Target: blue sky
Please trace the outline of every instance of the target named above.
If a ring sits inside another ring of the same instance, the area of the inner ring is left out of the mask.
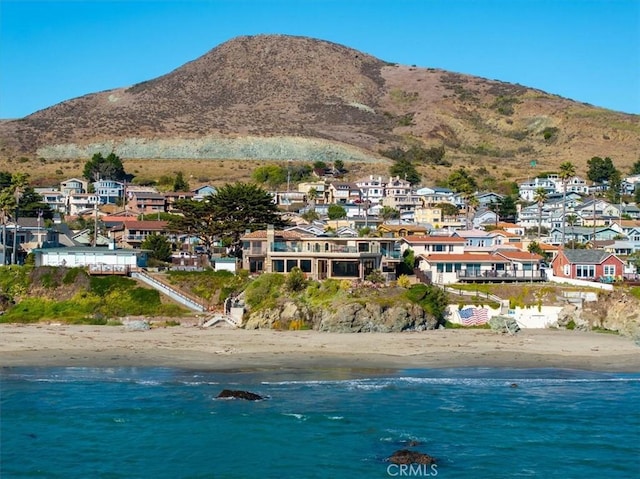
[[[339,43],[390,62],[449,70],[529,86],[575,100],[623,112],[640,114],[640,0],[261,0],[0,0],[0,118],[18,118],[76,96],[130,85],[165,74],[230,39],[242,35],[274,33],[308,36]]]

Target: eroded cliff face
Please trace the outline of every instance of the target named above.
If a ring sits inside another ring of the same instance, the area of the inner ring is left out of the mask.
[[[586,303],[580,314],[580,320],[588,324],[588,329],[599,328],[615,331],[624,336],[632,337],[640,340],[640,301],[626,291],[617,289],[611,292],[600,292],[598,302]]]
[[[311,329],[328,332],[397,332],[411,330],[416,331],[434,329],[439,325],[437,319],[423,310],[420,306],[409,302],[405,302],[387,306],[371,302],[360,302],[356,301],[340,305],[334,309],[322,308],[314,308],[287,300],[273,308],[248,313],[248,318],[243,326],[247,329]]]

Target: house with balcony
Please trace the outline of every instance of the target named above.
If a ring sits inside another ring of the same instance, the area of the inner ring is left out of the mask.
[[[398,176],[390,177],[389,181],[385,184],[384,193],[384,197],[403,196],[412,194],[412,189],[411,184],[409,181],[402,179]]]
[[[96,195],[100,198],[100,204],[118,204],[124,197],[125,186],[123,182],[112,180],[102,179],[93,183],[94,193]]]
[[[428,228],[424,226],[413,224],[400,224],[384,223],[379,225],[377,229],[380,235],[387,237],[401,238],[406,236],[419,235],[424,235],[428,234]]]
[[[128,190],[126,209],[140,214],[146,214],[161,213],[166,211],[166,203],[165,196],[162,194],[157,192],[141,191],[134,191]]]
[[[66,200],[66,195],[62,192],[58,190],[54,190],[50,188],[34,188],[34,191],[42,197],[42,202],[48,206],[54,213],[67,213]]]
[[[396,265],[402,260],[395,241],[390,238],[346,236],[323,236],[305,235],[298,232],[269,228],[248,233],[241,238],[243,246],[243,268],[252,273],[288,273],[297,267],[311,279],[322,280],[331,278],[342,279],[362,280],[374,270],[380,270],[391,278],[395,278]]]
[[[409,221],[415,221],[414,217],[415,215],[415,209],[422,206],[423,201],[421,197],[413,193],[409,193],[405,194],[390,194],[382,199],[382,206],[392,208],[398,211],[401,219]]]
[[[369,177],[358,180],[355,183],[362,193],[362,197],[363,201],[367,201],[371,204],[380,204],[384,196],[385,186],[386,183],[382,176],[378,176],[370,175]]]
[[[66,215],[74,216],[81,215],[96,209],[100,203],[100,199],[96,194],[80,193],[72,193],[67,195]]]
[[[361,191],[355,183],[343,182],[331,182],[327,189],[327,203],[334,204],[346,204],[361,200]]]
[[[112,228],[109,233],[109,237],[113,239],[117,245],[123,248],[140,248],[142,243],[149,236],[154,234],[169,235],[167,228],[167,221],[143,221],[133,220],[131,221],[124,221],[119,225]]]
[[[518,185],[519,191],[519,197],[524,200],[529,202],[533,202],[536,195],[536,191],[538,188],[542,188],[548,196],[556,192],[556,182],[548,178],[532,178]]]
[[[450,284],[460,282],[523,282],[544,281],[546,277],[540,267],[542,257],[531,253],[512,250],[501,250],[491,253],[458,253],[450,254],[436,253],[419,255],[418,260],[418,268],[433,282],[439,284]]]
[[[551,223],[550,219],[551,215],[549,209],[543,204],[540,211],[537,204],[532,205],[521,208],[518,214],[517,224],[525,229],[537,229],[539,224],[543,228],[549,230],[551,227]]]
[[[464,253],[466,242],[465,238],[453,236],[438,236],[416,235],[402,237],[399,241],[401,254],[404,254],[406,250],[411,249],[415,256],[422,255],[427,255],[435,253],[458,254]]]
[[[302,193],[306,196],[310,204],[321,204],[325,203],[328,198],[328,190],[327,192],[328,185],[323,181],[317,181],[313,182],[302,182],[297,185],[297,190]],[[310,195],[311,191],[314,194]],[[310,198],[311,195],[314,198]]]
[[[417,190],[415,193],[423,199],[424,204],[429,205],[435,205],[441,203],[446,203],[455,204],[455,198],[456,194],[451,190],[447,188],[433,186],[435,187],[424,187]]]
[[[40,247],[55,247],[59,245],[58,238],[58,231],[51,227],[46,226],[41,218],[19,217],[17,223],[13,221],[9,221],[4,228],[4,245],[0,244],[0,264],[9,264],[13,262],[22,264],[27,254]],[[15,243],[15,255],[13,248]]]
[[[582,195],[587,195],[591,192],[590,187],[585,179],[578,176],[575,176],[567,180],[566,187],[566,191],[576,193]],[[559,176],[555,175],[550,175],[549,179],[555,182],[555,188],[556,192],[560,193],[564,193],[564,182]]]
[[[88,189],[88,183],[86,180],[75,178],[71,178],[61,182],[59,188],[60,192],[67,196],[72,194],[76,194],[87,193]]]

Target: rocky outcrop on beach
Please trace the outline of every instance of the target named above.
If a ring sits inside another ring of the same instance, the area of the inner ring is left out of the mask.
[[[622,335],[640,340],[640,301],[627,290],[619,289],[609,292],[601,292],[598,297],[598,301],[589,303],[585,303],[576,322],[576,326],[579,324],[586,324],[589,329],[595,329],[599,328],[617,332]]]
[[[353,302],[342,304],[333,308],[314,308],[288,300],[275,307],[261,310],[250,313],[244,327],[248,329],[311,329],[328,332],[397,332],[411,330],[419,331],[424,330],[436,329],[439,324],[436,318],[429,314],[418,305],[408,302],[394,304],[390,306],[370,301],[366,302]]]

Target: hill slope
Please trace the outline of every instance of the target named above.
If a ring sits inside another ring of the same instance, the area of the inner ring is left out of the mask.
[[[86,158],[96,151],[115,151],[125,158],[234,158],[314,160],[320,158],[365,161],[380,161],[379,151],[393,147],[445,145],[448,160],[469,166],[522,169],[523,163],[535,159],[545,169],[554,169],[561,161],[573,161],[581,170],[592,156],[611,156],[618,167],[625,169],[640,158],[640,117],[597,108],[522,86],[429,68],[419,68],[391,64],[344,46],[310,38],[273,35],[260,35],[234,38],[164,76],[126,88],[91,94],[52,106],[24,118],[0,123],[0,159],[11,160],[21,156],[51,159]]]

